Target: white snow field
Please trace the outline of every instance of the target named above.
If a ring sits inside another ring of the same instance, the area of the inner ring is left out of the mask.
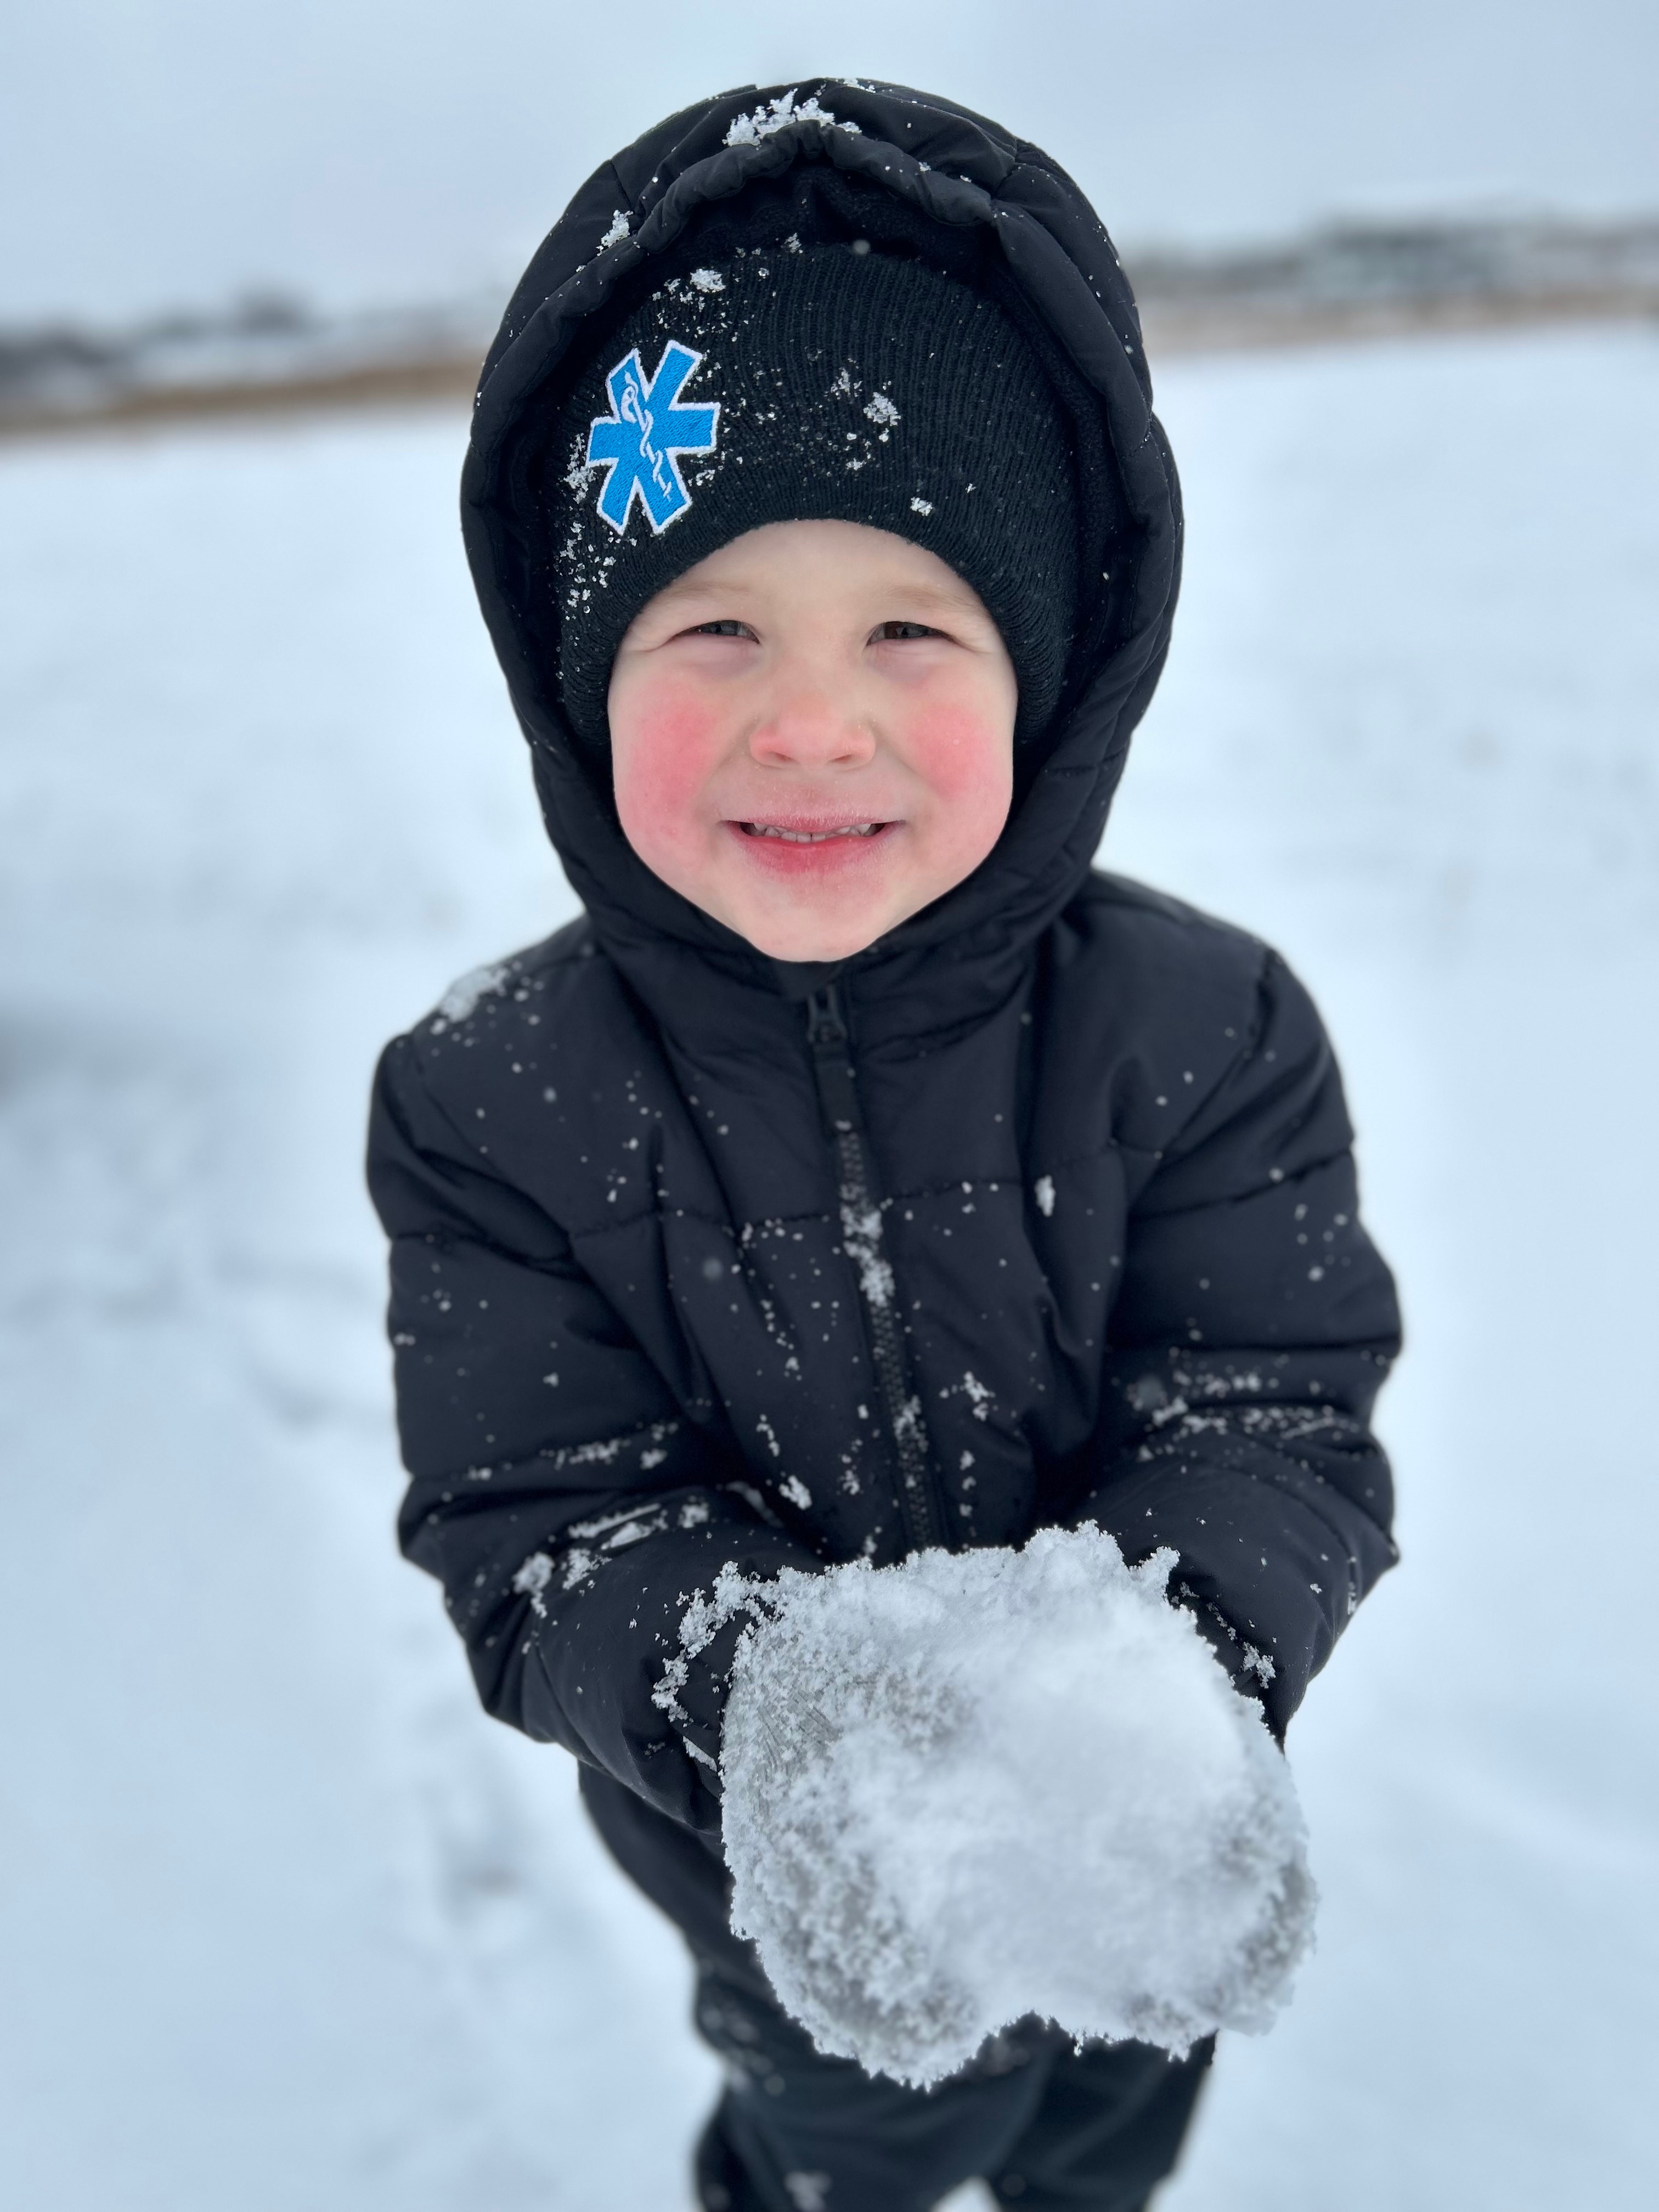
[[[716,2071],[690,2037],[678,1941],[611,1869],[581,1822],[568,1764],[483,1718],[434,1587],[399,1562],[378,1235],[358,1181],[363,1100],[376,1047],[461,972],[568,914],[467,584],[453,520],[463,419],[450,413],[0,451],[0,1386],[7,1411],[0,1557],[0,2197],[35,2212],[685,2212],[684,2150]],[[1401,1483],[1404,1565],[1363,1611],[1290,1735],[1322,1899],[1318,1948],[1272,2035],[1224,2042],[1190,2153],[1162,2212],[1637,2212],[1659,2196],[1659,1763],[1655,1760],[1659,1182],[1659,333],[1634,328],[1181,364],[1161,379],[1192,516],[1188,592],[1167,683],[1140,738],[1105,856],[1275,939],[1316,990],[1346,1061],[1373,1226],[1402,1275],[1413,1344],[1383,1408]]]

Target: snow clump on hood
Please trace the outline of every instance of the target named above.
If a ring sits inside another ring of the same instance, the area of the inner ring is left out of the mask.
[[[822,2049],[921,2087],[954,2073],[995,2033],[1035,2014],[1079,2038],[1141,2039],[1180,2053],[1218,2027],[1265,2029],[1310,1940],[1314,1899],[1302,1818],[1287,1768],[1254,1702],[1238,1694],[1189,1615],[1167,1601],[1170,1551],[1130,1569],[1109,1535],[1091,1527],[1038,1532],[1024,1550],[927,1551],[884,1571],[862,1562],[755,1586],[726,1569],[712,1597],[694,1602],[681,1635],[690,1654],[738,1611],[753,1617],[738,1645],[720,1759],[734,1930],[754,1940],[776,1992]]]

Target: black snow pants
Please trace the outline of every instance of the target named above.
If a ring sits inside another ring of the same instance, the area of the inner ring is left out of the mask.
[[[1008,2212],[1138,2212],[1175,2163],[1212,2053],[1208,2041],[1180,2063],[1145,2045],[1091,2045],[1079,2051],[1056,2032],[1029,2024],[996,2039],[968,2069],[926,2093],[867,2075],[853,2062],[823,2057],[777,2007],[705,1964],[699,1975],[695,2012],[699,2033],[728,2064],[729,2085],[698,2146],[696,2181],[703,2212],[927,2212],[965,2180],[981,2176]]]

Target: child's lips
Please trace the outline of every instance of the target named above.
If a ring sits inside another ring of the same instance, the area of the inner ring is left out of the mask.
[[[853,866],[882,850],[900,825],[891,819],[867,818],[858,821],[828,821],[821,817],[814,818],[732,819],[727,823],[747,857],[772,871],[799,876]]]
[[[883,821],[873,820],[859,823],[846,823],[826,827],[797,826],[769,822],[740,821],[737,826],[749,837],[771,838],[795,844],[818,844],[839,838],[869,838],[891,825]]]

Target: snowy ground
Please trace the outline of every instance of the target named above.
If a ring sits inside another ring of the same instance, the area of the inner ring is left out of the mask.
[[[634,2212],[684,2205],[683,2150],[714,2074],[682,2023],[687,1980],[672,1937],[611,1872],[575,1813],[568,1765],[479,1717],[433,1588],[398,1562],[377,1236],[357,1180],[362,1102],[375,1047],[460,970],[568,913],[466,586],[452,520],[462,422],[447,416],[8,451],[0,478],[0,1384],[8,1409],[0,1560],[0,2189],[35,2212]],[[1190,364],[1163,380],[1193,520],[1188,592],[1170,678],[1139,748],[1108,857],[1276,938],[1316,986],[1346,1059],[1375,1226],[1402,1273],[1414,1343],[1385,1409],[1403,1483],[1406,1566],[1364,1613],[1291,1738],[1324,1895],[1320,1952],[1273,2037],[1230,2044],[1170,2212],[1528,2212],[1653,2203],[1659,1804],[1654,1736],[1656,1091],[1659,1091],[1659,337],[1635,330]]]

